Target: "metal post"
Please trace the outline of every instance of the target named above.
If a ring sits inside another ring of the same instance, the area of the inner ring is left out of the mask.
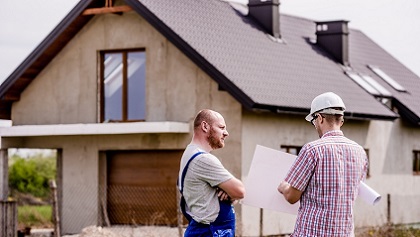
[[[260,229],[259,236],[263,236],[263,208],[260,208]]]
[[[390,225],[391,223],[391,198],[389,192],[387,195],[387,224]]]

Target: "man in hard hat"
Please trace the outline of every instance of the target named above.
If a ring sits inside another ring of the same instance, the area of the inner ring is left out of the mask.
[[[365,177],[368,163],[365,151],[360,145],[344,136],[341,130],[344,120],[345,105],[339,96],[331,92],[327,92],[315,97],[312,102],[310,114],[306,116],[306,120],[314,125],[320,138],[304,145],[285,178],[278,187],[278,191],[282,194],[289,203],[294,203],[300,200],[300,205],[294,231],[292,237],[298,237],[316,236],[341,237],[354,236],[353,206],[358,193],[359,184]]]

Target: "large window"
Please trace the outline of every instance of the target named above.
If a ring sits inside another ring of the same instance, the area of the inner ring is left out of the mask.
[[[420,150],[414,150],[413,153],[413,174],[416,175],[420,175]]]
[[[145,100],[146,54],[144,50],[128,50],[126,51],[104,51],[100,53],[101,63],[101,122],[107,122],[136,121],[145,121]]]

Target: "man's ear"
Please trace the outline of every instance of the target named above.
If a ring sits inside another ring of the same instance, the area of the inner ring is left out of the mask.
[[[209,128],[209,124],[207,122],[203,121],[201,123],[201,128],[204,132],[208,132]]]

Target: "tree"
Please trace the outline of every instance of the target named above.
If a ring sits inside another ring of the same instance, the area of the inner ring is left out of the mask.
[[[49,187],[49,180],[55,179],[56,173],[56,161],[55,157],[44,157],[40,154],[27,158],[23,158],[19,156],[13,156],[10,163],[9,170],[9,186],[12,191],[18,191],[18,192],[31,194],[36,197],[43,198],[48,198],[50,190]]]

